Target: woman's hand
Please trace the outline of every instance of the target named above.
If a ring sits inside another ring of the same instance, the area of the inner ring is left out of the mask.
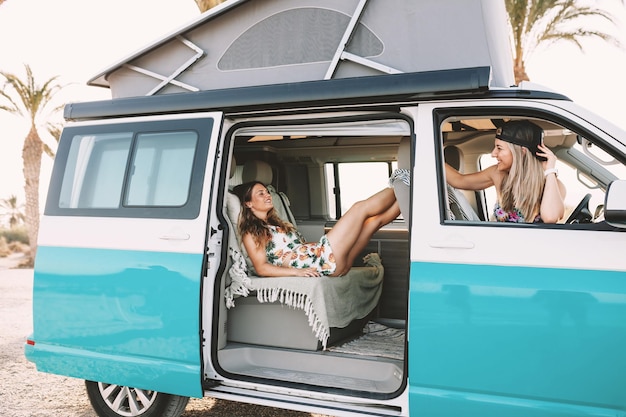
[[[317,269],[315,268],[308,268],[304,269],[300,268],[291,268],[291,271],[293,271],[293,276],[306,277],[320,277],[321,275]]]
[[[555,168],[557,159],[556,155],[546,146],[543,144],[539,144],[538,149],[542,152],[536,152],[537,156],[546,158],[547,160],[542,162],[542,164],[544,171],[548,169]]]

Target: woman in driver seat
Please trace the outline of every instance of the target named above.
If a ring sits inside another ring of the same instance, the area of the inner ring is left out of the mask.
[[[481,171],[463,175],[446,163],[446,182],[453,187],[465,190],[482,190],[492,186],[496,187],[497,201],[493,211],[496,221],[526,223],[556,223],[563,217],[565,209],[564,201],[566,190],[562,182],[557,178],[558,172],[555,167],[557,159],[553,152],[543,144],[543,130],[534,123],[524,120],[508,121],[501,127],[497,129],[494,147],[491,155],[497,159],[497,163]]]

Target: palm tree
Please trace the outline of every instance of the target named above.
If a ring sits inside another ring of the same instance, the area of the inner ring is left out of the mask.
[[[38,126],[41,119],[46,116],[50,116],[61,109],[61,105],[50,110],[51,102],[54,96],[62,87],[56,81],[58,77],[54,77],[46,81],[41,86],[36,83],[29,65],[25,65],[26,73],[26,81],[22,80],[13,74],[0,71],[0,75],[4,80],[4,84],[0,90],[0,109],[12,114],[29,119],[30,123],[30,129],[24,141],[22,153],[26,203],[25,208],[25,218],[31,250],[30,257],[31,263],[36,255],[38,228],[39,230],[39,185],[42,153],[51,154],[50,149],[44,143],[39,135]],[[58,140],[59,125],[53,125],[46,120],[43,126]]]
[[[578,4],[579,0],[505,0],[506,7],[511,27],[514,55],[514,69],[516,84],[523,80],[529,80],[525,66],[526,59],[539,45],[546,46],[552,43],[563,40],[573,42],[582,50],[581,38],[595,37],[619,45],[619,41],[611,35],[599,30],[583,28],[578,25],[581,18],[592,17],[614,23],[613,18],[608,12],[592,6]]]
[[[212,8],[225,1],[226,0],[195,0],[196,3],[200,11],[200,12],[204,12]],[[0,0],[1,3],[2,0]]]
[[[22,210],[23,205],[18,205],[17,200],[17,196],[13,195],[6,199],[0,200],[0,207],[4,209],[5,213],[2,215],[9,218],[9,225],[11,229],[15,228],[21,222],[25,221],[25,216]]]

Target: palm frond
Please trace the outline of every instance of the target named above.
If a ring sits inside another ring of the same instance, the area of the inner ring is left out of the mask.
[[[47,110],[57,92],[61,90],[64,86],[57,83],[59,77],[55,76],[45,81],[42,85],[38,85],[33,74],[32,70],[29,65],[25,65],[26,77],[24,80],[14,74],[0,71],[0,75],[4,78],[4,85],[0,92],[0,96],[9,103],[1,106],[0,109],[24,117],[28,117],[32,125],[37,123],[36,122],[43,112]],[[60,105],[51,110],[53,113],[57,111]],[[8,94],[11,89],[14,94]]]
[[[581,4],[580,0],[505,0],[506,7],[509,18],[516,64],[521,66],[539,45],[544,46],[561,41],[573,42],[579,49],[583,49],[582,38],[597,38],[608,42],[618,47],[622,47],[618,39],[605,31],[581,26],[582,22],[587,22],[590,18],[613,24],[615,23],[613,16],[607,11],[591,5]]]
[[[8,100],[9,105],[4,105],[0,104],[0,110],[6,111],[12,114],[18,115],[22,115],[20,108],[14,101],[11,96],[10,96],[4,92],[4,87],[0,92],[0,97],[3,97],[7,102]],[[0,75],[4,75],[1,73],[0,71]]]
[[[55,157],[55,152],[47,144],[43,143],[43,145],[42,145],[44,153],[50,157],[53,158]]]
[[[58,141],[59,142],[63,127],[63,123],[47,123],[46,128],[49,133],[58,145]],[[46,154],[52,158],[55,156],[55,151],[49,146],[45,143],[43,143],[43,149]]]

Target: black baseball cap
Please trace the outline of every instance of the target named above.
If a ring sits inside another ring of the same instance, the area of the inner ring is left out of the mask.
[[[537,125],[527,120],[517,120],[507,122],[497,129],[495,138],[528,148],[537,159],[544,161],[547,159],[546,158],[537,156],[537,152],[541,152],[538,147],[542,143],[543,137],[543,129]]]

